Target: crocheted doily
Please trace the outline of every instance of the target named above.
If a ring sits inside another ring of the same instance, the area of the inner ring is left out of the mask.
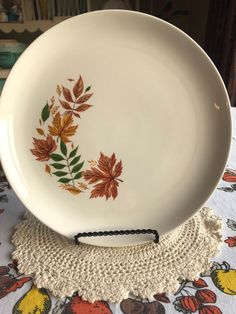
[[[212,214],[210,208],[203,208],[189,220],[172,232],[162,237],[159,244],[150,243],[131,247],[112,248],[106,247],[99,247],[83,244],[76,246],[73,241],[53,231],[40,222],[31,213],[26,213],[25,219],[18,224],[12,239],[15,249],[13,253],[13,258],[17,259],[19,271],[34,278],[36,286],[48,289],[55,295],[61,297],[72,295],[76,291],[85,300],[91,301],[100,300],[106,300],[110,302],[117,302],[128,297],[129,292],[142,298],[147,298],[157,293],[176,291],[179,285],[179,279],[186,279],[193,280],[203,271],[209,270],[210,264],[209,259],[217,253],[221,237],[220,233],[221,225],[220,219]]]

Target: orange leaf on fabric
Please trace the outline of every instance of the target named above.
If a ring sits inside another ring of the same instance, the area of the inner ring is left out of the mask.
[[[111,197],[114,199],[118,196],[118,190],[119,182],[117,181],[124,182],[118,178],[122,172],[122,161],[116,162],[116,158],[114,152],[110,157],[106,156],[101,152],[97,167],[97,168],[93,167],[89,170],[84,171],[83,176],[86,181],[90,184],[97,183],[93,187],[90,198],[102,197],[105,196],[107,201]]]
[[[93,94],[93,93],[89,94],[86,94],[80,97],[76,102],[76,103],[81,104],[87,101]]]
[[[236,245],[236,236],[232,236],[234,237],[229,237],[225,240],[223,241],[228,244],[229,247],[235,247]]]
[[[76,99],[82,94],[84,86],[83,81],[81,75],[79,79],[76,83],[73,88],[73,93],[76,98]]]
[[[80,296],[76,296],[72,298],[72,300],[66,306],[64,313],[71,314],[78,314],[82,313],[87,314],[85,313],[94,314],[112,314],[112,312],[109,307],[109,306],[106,302],[102,301],[95,301],[94,303],[86,302],[88,301],[83,301]]]
[[[72,96],[70,90],[67,88],[63,86],[62,85],[62,89],[64,97],[67,101],[72,102],[73,102]]]
[[[36,128],[36,129],[38,133],[39,134],[43,136],[45,136],[45,134],[42,128]]]
[[[64,143],[66,143],[70,142],[69,136],[70,137],[71,137],[75,134],[76,130],[78,127],[78,125],[72,125],[73,123],[73,118],[71,113],[68,113],[62,116],[61,115],[58,111],[54,117],[53,116],[52,126],[48,126],[50,134],[53,136],[59,136]]]
[[[225,173],[224,174],[222,179],[227,182],[236,182],[236,170],[230,169],[226,169]]]

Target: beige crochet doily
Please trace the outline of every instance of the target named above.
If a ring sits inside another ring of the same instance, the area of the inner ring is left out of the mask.
[[[25,214],[25,219],[17,225],[12,241],[15,246],[13,257],[18,260],[19,269],[22,273],[33,276],[36,286],[48,289],[55,295],[61,297],[68,296],[77,291],[82,298],[89,301],[102,300],[117,302],[127,297],[129,293],[144,298],[150,297],[154,294],[164,292],[173,292],[177,290],[180,279],[194,280],[202,271],[209,269],[210,265],[209,259],[217,253],[221,237],[220,232],[221,224],[220,219],[212,215],[211,210],[204,208],[176,230],[162,237],[159,244],[151,243],[132,247],[114,248],[99,247],[83,244],[77,246],[70,240],[56,233],[44,225],[29,213]]]

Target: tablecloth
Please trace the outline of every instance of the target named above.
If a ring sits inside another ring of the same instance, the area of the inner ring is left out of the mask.
[[[201,274],[200,278],[192,282],[187,281],[183,281],[176,293],[171,295],[161,294],[154,295],[152,299],[146,300],[131,297],[124,300],[118,304],[111,304],[101,301],[93,303],[82,301],[76,293],[73,296],[62,299],[58,299],[54,297],[45,289],[41,288],[39,289],[34,286],[31,278],[20,273],[17,269],[17,261],[11,259],[11,253],[14,249],[11,243],[11,237],[14,231],[14,227],[22,218],[25,208],[8,184],[2,171],[0,171],[0,314],[20,313],[23,314],[74,314],[78,313],[89,314],[151,314],[180,313],[189,314],[193,313],[206,314],[232,314],[236,313],[236,127],[233,128],[232,146],[229,160],[222,179],[219,183],[217,188],[205,205],[213,209],[214,213],[221,217],[223,224],[222,234],[223,240],[219,254],[214,258],[212,267],[208,272]],[[233,120],[236,126],[236,110],[232,109]]]

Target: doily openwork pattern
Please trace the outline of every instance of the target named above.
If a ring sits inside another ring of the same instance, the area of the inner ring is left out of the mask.
[[[116,302],[128,297],[129,293],[142,298],[150,297],[154,294],[164,292],[173,292],[177,290],[180,278],[192,280],[202,272],[210,268],[210,260],[218,251],[218,247],[221,241],[221,222],[219,218],[213,216],[209,208],[203,208],[189,220],[172,232],[162,237],[159,244],[150,243],[131,247],[112,248],[95,246],[83,244],[76,246],[73,241],[53,231],[39,221],[31,214],[27,212],[24,220],[17,225],[12,241],[15,246],[15,250],[12,255],[18,262],[19,271],[33,277],[36,285],[48,289],[55,295],[61,297],[72,295],[76,290],[83,299],[91,301],[104,300],[111,302]]]

